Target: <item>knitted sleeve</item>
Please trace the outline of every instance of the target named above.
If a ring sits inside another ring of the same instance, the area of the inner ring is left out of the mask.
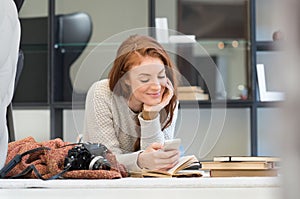
[[[112,115],[111,104],[112,106],[111,97],[112,93],[110,91],[107,85],[103,80],[93,84],[89,90],[87,94],[86,100],[85,115],[84,136],[84,140],[91,142],[101,143],[108,147],[112,152],[117,153],[122,153],[122,150],[120,149],[118,139],[114,128]]]
[[[160,119],[160,115],[159,115],[155,118],[152,120],[144,120],[141,115],[141,112],[138,117],[141,125],[141,149],[143,149],[143,150],[148,147],[151,143],[156,142],[161,143],[163,144],[165,140],[173,139],[176,123],[178,112],[178,103],[177,103],[175,108],[172,122],[170,126],[166,128],[162,131],[161,128]]]
[[[124,152],[121,148],[113,122],[112,105],[112,93],[109,89],[108,84],[108,80],[103,80],[93,84],[87,93],[86,102],[85,112],[84,133],[83,137],[85,141],[98,143],[102,143],[114,153],[119,163],[123,164],[128,170],[133,171],[139,171],[141,168],[137,165],[137,161],[140,151],[131,153],[124,154]]]

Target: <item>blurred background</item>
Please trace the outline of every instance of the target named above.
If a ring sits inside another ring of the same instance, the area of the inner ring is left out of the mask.
[[[264,64],[266,73],[266,83],[268,91],[282,92],[285,80],[281,71],[288,66],[278,65],[278,59],[282,54],[273,38],[274,33],[279,31],[286,32],[281,21],[277,19],[282,10],[279,0],[141,0],[105,0],[101,1],[67,0],[52,1],[44,0],[26,0],[19,14],[21,19],[22,29],[21,47],[24,52],[24,66],[13,102],[13,111],[16,139],[20,139],[31,135],[39,141],[60,137],[67,141],[75,141],[78,134],[82,132],[84,113],[84,99],[88,88],[95,81],[106,77],[110,66],[102,63],[111,63],[105,58],[114,56],[116,49],[121,41],[104,42],[112,36],[135,28],[155,27],[155,18],[167,18],[168,28],[174,30],[170,35],[177,31],[189,35],[195,35],[197,45],[180,43],[171,47],[176,52],[184,53],[184,57],[174,56],[174,60],[183,76],[193,85],[201,87],[209,96],[209,100],[198,99],[179,102],[181,106],[177,134],[185,138],[186,142],[187,153],[199,154],[199,150],[202,146],[203,140],[210,126],[214,127],[212,120],[212,101],[224,105],[215,109],[215,115],[225,115],[224,122],[220,118],[220,128],[216,128],[218,132],[212,132],[215,136],[209,143],[208,152],[203,159],[210,159],[216,155],[280,155],[280,149],[278,141],[284,132],[281,106],[281,101],[264,101],[260,99],[256,75],[256,63]],[[204,80],[197,70],[203,70],[208,62],[213,62],[222,78],[208,68],[209,77]],[[107,55],[93,60],[90,55],[100,43],[106,47],[99,50]],[[76,32],[72,22],[74,18],[82,21],[78,30],[87,30],[83,32]],[[224,82],[225,92],[220,91],[220,84]],[[197,118],[197,128],[190,130]],[[85,38],[78,41],[75,35],[81,35]],[[89,66],[86,71],[80,67],[85,64]],[[212,85],[209,91],[207,84]],[[192,64],[185,61],[192,60]]]

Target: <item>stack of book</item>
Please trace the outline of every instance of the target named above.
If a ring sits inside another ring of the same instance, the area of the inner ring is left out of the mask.
[[[254,156],[218,156],[214,157],[213,161],[201,162],[201,169],[210,171],[210,177],[239,177],[260,176],[278,176],[278,164],[280,160],[278,157]]]
[[[177,88],[178,94],[178,99],[181,100],[208,100],[209,98],[208,94],[205,94],[202,88],[198,86],[181,86]]]

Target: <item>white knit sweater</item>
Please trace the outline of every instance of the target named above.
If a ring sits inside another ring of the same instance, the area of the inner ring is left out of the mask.
[[[173,120],[170,126],[166,128],[162,131],[159,116],[152,120],[145,120],[141,117],[141,113],[138,114],[133,112],[128,106],[124,98],[114,95],[109,88],[109,83],[108,79],[104,79],[93,84],[89,90],[87,95],[85,111],[84,132],[83,140],[95,143],[101,143],[108,147],[116,156],[118,161],[125,166],[130,171],[138,171],[142,168],[138,167],[137,162],[138,154],[142,151],[133,152],[134,148],[134,144],[138,136],[141,135],[141,150],[143,150],[152,143],[155,142],[163,143],[166,139],[172,139],[174,135],[175,124],[177,119],[178,109],[178,102],[174,113]],[[136,125],[136,117],[140,121],[140,126]]]

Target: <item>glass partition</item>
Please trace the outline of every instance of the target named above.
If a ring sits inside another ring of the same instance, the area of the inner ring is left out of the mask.
[[[179,44],[174,47],[174,60],[180,72],[188,81],[190,85],[199,86],[213,98],[218,99],[252,99],[247,95],[250,88],[250,61],[249,54],[250,50],[249,33],[249,0],[155,0],[155,18],[167,18],[167,25],[170,30],[169,35],[176,34],[194,35],[196,39],[196,44]],[[70,102],[73,89],[77,93],[84,95],[92,83],[97,80],[97,72],[102,65],[101,61],[92,61],[90,73],[85,73],[82,78],[86,78],[86,82],[75,85],[76,78],[83,62],[98,45],[113,36],[120,33],[137,28],[147,28],[149,24],[149,13],[151,8],[148,0],[127,0],[123,1],[115,0],[105,1],[91,0],[87,2],[83,0],[60,0],[55,2],[56,29],[55,34],[55,77],[54,81],[56,85],[54,101],[61,102]],[[26,55],[23,78],[28,77],[30,81],[21,78],[20,82],[26,82],[16,90],[15,101],[25,102],[24,101],[49,103],[47,62],[48,54],[48,1],[26,0],[21,11],[20,16],[23,27],[21,47]],[[59,26],[59,16],[69,16],[81,13],[89,15],[91,26],[90,35],[86,41],[82,42],[76,40],[72,43],[71,38],[79,34],[75,31],[68,35],[62,36],[60,32],[65,26]],[[216,78],[214,73],[204,81],[199,69],[206,65],[207,60],[213,60],[222,78]],[[119,44],[122,40],[106,44],[110,55],[114,55]],[[225,93],[220,91],[220,82],[225,84]],[[212,84],[213,89],[208,93],[207,84]],[[71,57],[69,62],[64,61],[66,56]],[[106,78],[108,70],[106,71],[101,78]],[[184,55],[181,59],[176,51]],[[39,91],[30,94],[30,90]],[[59,40],[58,37],[64,37],[64,40]],[[203,48],[206,52],[204,57]],[[187,61],[186,57],[193,62]],[[202,47],[200,51],[198,45]],[[25,75],[28,71],[29,75]]]
[[[161,0],[156,0],[156,4],[155,8],[156,14],[156,18],[167,18],[168,28],[175,30],[183,34],[195,36],[196,42],[206,50],[208,57],[204,57],[192,46],[188,48],[178,48],[178,50],[186,52],[188,57],[193,57],[195,62],[190,64],[181,59],[177,60],[177,64],[180,71],[190,82],[190,84],[203,87],[204,91],[208,92],[205,84],[213,84],[214,89],[213,93],[209,93],[211,97],[218,99],[252,99],[247,95],[250,89],[250,76],[249,72],[250,67],[249,16],[249,0],[171,0],[167,1]],[[200,74],[195,75],[199,70],[207,64],[207,59],[212,59],[216,65],[222,78],[217,80],[212,72],[210,79],[203,82]],[[225,95],[219,92],[218,85],[220,81],[224,82],[226,93]]]
[[[15,93],[13,101],[15,103],[24,103],[35,104],[44,106],[48,104],[48,73],[47,69],[48,49],[48,24],[47,20],[48,12],[48,0],[25,0],[19,14],[21,27],[21,36],[20,47],[23,52],[24,56],[24,64],[17,87]]]
[[[69,67],[69,77],[71,85],[62,92],[65,95],[73,89],[76,96],[85,95],[85,94],[92,83],[102,78],[107,77],[107,71],[101,78],[99,71],[101,71],[107,56],[110,57],[113,55],[115,56],[116,50],[120,44],[120,40],[116,43],[105,44],[105,49],[107,46],[107,52],[91,62],[90,61],[89,69],[83,73],[79,74],[79,71],[85,69],[81,69],[83,61],[90,55],[92,51],[97,51],[97,46],[114,35],[127,30],[142,27],[148,27],[148,0],[127,0],[123,1],[115,0],[106,1],[92,0],[87,1],[83,0],[73,1],[75,0],[60,0],[56,2],[56,15],[67,15],[79,13],[84,13],[88,15],[92,24],[91,36],[90,37],[87,44],[84,43],[59,41],[57,43],[57,50],[66,49],[73,45],[84,45],[83,50],[73,63],[69,66],[64,63],[64,67]],[[56,101],[71,101],[70,95],[66,96],[56,96]],[[77,78],[82,78],[86,80],[76,84]],[[75,31],[69,34],[76,34]]]

